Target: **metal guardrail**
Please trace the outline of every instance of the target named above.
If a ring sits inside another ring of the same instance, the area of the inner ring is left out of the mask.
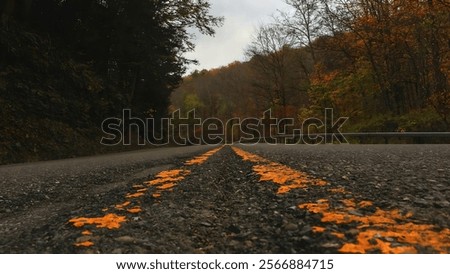
[[[285,138],[304,137],[302,136],[309,137],[318,137],[335,136],[341,134],[346,137],[422,137],[426,138],[437,137],[450,137],[450,132],[367,132],[363,133],[315,133],[307,134],[277,135],[273,138]]]
[[[328,137],[334,138],[333,136],[339,137],[341,135],[347,138],[357,138],[361,142],[369,138],[383,138],[387,144],[390,138],[413,138],[421,140],[425,139],[434,138],[439,138],[450,139],[450,132],[364,132],[360,133],[322,133],[300,134],[284,134],[278,135],[271,137],[284,144],[287,140],[300,140],[304,138],[308,138],[309,140],[321,137],[323,138]]]

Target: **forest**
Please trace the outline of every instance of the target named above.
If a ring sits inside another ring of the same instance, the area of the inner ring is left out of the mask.
[[[0,131],[0,163],[9,163],[62,158],[93,154],[129,148],[100,146],[101,133],[100,127],[104,118],[121,116],[123,108],[131,109],[137,117],[163,117],[167,115],[171,92],[180,84],[187,65],[196,61],[185,59],[183,54],[194,49],[189,29],[196,29],[205,35],[213,35],[216,27],[221,26],[222,18],[211,16],[208,0],[75,0],[1,0],[0,5]]]
[[[325,108],[332,108],[337,116],[350,118],[344,129],[347,132],[411,132],[448,131],[450,127],[450,94],[449,90],[450,52],[450,5],[448,1],[441,0],[283,0],[292,8],[292,12],[278,12],[273,17],[273,22],[260,26],[254,35],[252,42],[245,50],[246,61],[233,63],[217,69],[197,71],[186,77],[182,85],[172,95],[172,109],[190,110],[195,109],[200,117],[216,117],[223,119],[252,117],[261,118],[264,111],[270,108],[277,118],[294,118],[299,123],[310,117],[323,118]]]
[[[196,71],[185,77],[187,67],[197,61],[186,59],[185,54],[195,48],[192,32],[197,30],[204,35],[213,35],[225,19],[211,14],[211,3],[206,0],[1,0],[0,5],[0,146],[0,164],[74,157],[137,148],[132,146],[100,146],[102,121],[110,117],[121,117],[123,109],[130,109],[135,117],[161,119],[180,108],[185,113],[194,108],[201,118],[215,117],[224,120],[235,118],[260,117],[269,108],[277,118],[293,118],[299,123],[309,117],[322,118],[325,108],[332,108],[336,116],[351,117],[344,130],[348,132],[450,131],[449,57],[450,6],[447,0],[283,0],[293,9],[275,12],[272,23],[259,26],[245,52],[246,61],[236,62],[217,69]]]

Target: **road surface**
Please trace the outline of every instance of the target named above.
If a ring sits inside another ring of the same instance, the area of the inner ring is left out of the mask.
[[[252,146],[198,146],[156,149],[129,153],[0,167],[0,253],[284,253],[449,253],[450,249],[450,145],[368,145],[276,146],[260,144]]]

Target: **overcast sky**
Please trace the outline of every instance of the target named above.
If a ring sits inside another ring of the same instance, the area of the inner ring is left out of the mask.
[[[195,52],[187,53],[186,58],[195,59],[201,63],[197,66],[189,66],[188,73],[196,69],[200,70],[220,67],[225,66],[234,61],[245,61],[244,50],[251,43],[252,36],[259,25],[263,23],[271,22],[271,17],[278,10],[286,10],[288,7],[283,0],[210,0],[212,7],[211,14],[217,16],[223,16],[225,19],[224,25],[216,30],[216,35],[211,37],[198,34],[195,41],[196,47]]]

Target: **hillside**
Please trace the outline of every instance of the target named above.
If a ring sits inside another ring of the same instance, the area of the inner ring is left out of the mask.
[[[221,19],[209,15],[210,3],[193,1],[133,1],[129,0],[105,1],[8,0],[0,2],[0,113],[2,118],[0,122],[0,164],[64,158],[137,148],[137,146],[100,146],[102,121],[110,117],[122,117],[122,109],[131,109],[135,117],[166,117],[170,94],[179,84],[186,65],[193,61],[183,59],[183,54],[194,47],[187,32],[187,28],[198,28],[203,34],[212,35],[215,27],[220,25]],[[138,140],[133,131],[128,131],[129,125],[123,125],[122,135]]]
[[[255,34],[252,42],[246,50],[247,61],[234,63],[218,69],[197,71],[185,78],[183,84],[172,96],[173,109],[182,108],[185,112],[195,108],[201,117],[219,117],[225,121],[232,118],[261,117],[264,111],[271,109],[276,118],[294,118],[298,124],[310,117],[323,118],[325,108],[332,108],[337,117],[350,117],[345,129],[350,132],[383,131],[450,131],[450,92],[449,88],[450,52],[448,47],[449,7],[444,1],[370,1],[364,2],[346,1],[331,1],[327,2],[290,0],[286,2],[294,8],[295,12],[277,14],[273,23],[261,26]]]

